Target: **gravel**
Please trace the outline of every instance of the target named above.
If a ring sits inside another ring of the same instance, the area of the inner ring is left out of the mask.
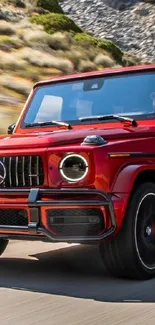
[[[87,30],[94,35],[103,39],[113,40],[124,52],[129,52],[140,57],[145,62],[155,62],[155,5],[136,0],[125,1],[119,0],[58,0],[65,13],[71,16],[77,24],[79,24],[82,28]]]

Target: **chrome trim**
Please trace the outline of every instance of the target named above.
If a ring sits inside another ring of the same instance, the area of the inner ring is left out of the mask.
[[[59,171],[61,176],[66,180],[73,183],[83,180],[86,176],[88,172],[88,163],[86,159],[81,155],[80,154],[76,154],[72,153],[74,154],[68,154],[61,159],[59,166]],[[81,161],[83,161],[85,165],[85,170],[84,174],[80,177],[76,178],[71,178],[65,175],[64,171],[63,170],[63,165],[66,160],[70,158],[71,157],[75,157],[75,158],[77,157],[81,159]]]
[[[15,156],[17,155],[13,155],[11,156],[0,156],[0,164],[4,165],[6,170],[6,177],[5,181],[0,183],[0,188],[2,188],[9,187],[7,188],[16,187],[33,187],[41,185],[43,185],[44,175],[42,175],[43,171],[43,163],[41,157],[38,155],[24,155],[26,156],[21,155]]]
[[[9,178],[10,188],[12,186],[12,182],[11,171],[12,157],[9,157]]]
[[[37,184],[38,186],[40,182],[39,181],[39,156],[35,157],[37,158],[36,164],[36,168],[37,180]]]
[[[16,159],[15,168],[16,181],[16,185],[17,187],[19,183],[18,178],[18,162],[19,158],[17,155]]]
[[[23,186],[25,186],[25,156],[23,156],[22,163],[22,176],[23,182]]]
[[[5,167],[5,163],[6,157],[3,157],[3,163]],[[4,180],[3,187],[6,187],[6,184]]]
[[[32,186],[32,156],[30,156],[29,159],[29,176],[30,182],[30,186]]]

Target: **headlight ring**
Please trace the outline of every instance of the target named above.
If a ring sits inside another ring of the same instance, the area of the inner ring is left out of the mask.
[[[88,172],[88,163],[86,159],[82,156],[78,154],[69,154],[63,158],[60,162],[59,166],[59,170],[62,177],[66,180],[70,182],[76,182],[80,181],[85,178]]]

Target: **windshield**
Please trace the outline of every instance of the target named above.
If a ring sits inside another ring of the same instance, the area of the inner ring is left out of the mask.
[[[79,118],[88,116],[103,115],[113,115],[111,114],[133,117],[137,119],[144,119],[148,118],[153,114],[155,114],[155,73],[143,73],[127,75],[123,75],[108,77],[101,77],[88,79],[77,81],[73,81],[49,84],[44,86],[40,86],[36,91],[31,101],[24,120],[24,124],[29,123],[47,122],[53,120],[71,122],[74,124],[80,123]]]

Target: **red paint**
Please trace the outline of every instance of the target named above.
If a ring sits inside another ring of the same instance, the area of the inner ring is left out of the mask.
[[[142,72],[147,71],[155,71],[155,65],[131,67],[110,70],[106,69],[103,71],[59,77],[49,81],[37,83],[30,95],[18,121],[14,134],[6,136],[0,136],[0,144],[1,156],[20,155],[29,155],[38,154],[42,156],[45,178],[43,188],[84,188],[97,189],[105,192],[111,195],[112,200],[116,216],[117,232],[120,228],[124,218],[130,195],[136,179],[140,172],[148,170],[155,170],[155,157],[121,157],[113,158],[109,157],[109,153],[128,152],[135,152],[155,153],[155,119],[142,121],[138,121],[138,127],[124,126],[120,122],[106,123],[82,124],[74,125],[72,130],[61,129],[58,127],[47,127],[22,129],[21,126],[30,101],[36,89],[46,84],[79,79],[89,77],[94,77],[104,75],[130,74],[136,71]],[[58,167],[60,161],[65,154],[73,152],[81,155],[87,159],[89,168],[87,176],[81,181],[75,184],[66,182],[61,176]],[[12,198],[8,195],[4,197],[0,193],[0,208],[25,207],[29,211],[27,203],[27,197]],[[83,139],[88,135],[94,135],[92,134],[100,135],[108,142],[102,147],[89,146],[81,146]],[[50,231],[47,221],[46,212],[47,209],[44,205],[41,209],[41,220],[44,227]],[[103,207],[106,229],[108,229],[110,225],[107,213]],[[44,201],[48,198],[44,196]],[[68,208],[64,205],[63,209]],[[78,197],[77,199],[77,208],[78,206]]]

